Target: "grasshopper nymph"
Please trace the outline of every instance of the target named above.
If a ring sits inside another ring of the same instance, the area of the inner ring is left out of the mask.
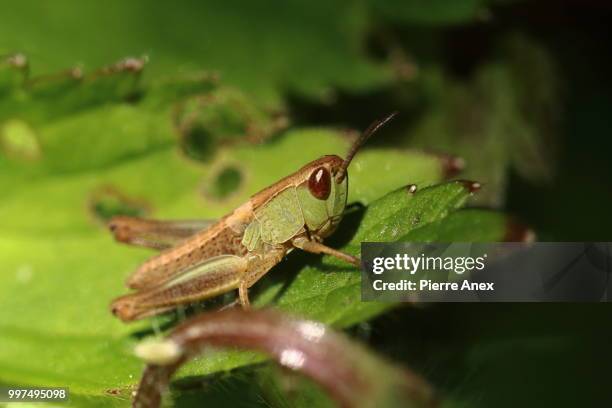
[[[216,222],[196,221],[158,221],[116,216],[109,224],[117,240],[137,245],[161,249],[161,253],[142,264],[127,280],[127,286],[137,291],[115,299],[110,306],[113,313],[126,322],[165,312],[181,305],[196,302],[238,289],[239,301],[245,309],[249,307],[248,289],[295,248],[317,254],[329,254],[356,266],[360,264],[360,259],[323,245],[323,239],[333,233],[340,221],[346,206],[348,182],[347,168],[359,148],[368,137],[394,117],[393,113],[381,120],[374,122],[352,145],[345,159],[332,155],[324,156],[307,164],[297,171],[254,195],[247,202]]]

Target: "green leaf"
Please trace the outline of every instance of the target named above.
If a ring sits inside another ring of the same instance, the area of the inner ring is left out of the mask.
[[[271,143],[254,146],[243,145],[220,150],[209,164],[192,161],[179,152],[175,144],[160,142],[171,137],[158,129],[159,142],[152,143],[149,134],[138,127],[128,127],[123,134],[109,120],[107,139],[80,144],[75,135],[88,123],[84,118],[91,114],[93,124],[102,110],[95,109],[48,125],[64,127],[53,144],[50,132],[45,136],[47,156],[39,163],[22,163],[5,167],[0,177],[4,192],[0,199],[0,262],[3,266],[0,283],[3,306],[0,310],[0,382],[11,384],[69,386],[75,398],[90,406],[96,398],[107,399],[118,392],[122,398],[129,398],[129,388],[136,383],[142,365],[131,354],[136,332],[152,329],[151,320],[129,325],[122,324],[109,313],[108,305],[111,299],[125,292],[123,281],[129,272],[150,255],[148,251],[122,246],[114,242],[102,224],[103,219],[118,208],[161,218],[208,218],[222,215],[246,200],[250,195],[300,167],[307,161],[329,153],[343,154],[350,143],[338,133],[322,129],[292,130]],[[293,278],[295,264],[280,267],[254,289],[258,304],[271,302],[284,284],[292,282],[283,295],[274,301],[286,309],[304,313],[344,327],[381,312],[384,307],[359,303],[356,272],[325,258],[321,265],[314,256],[290,256],[302,272]],[[368,202],[411,180],[419,180],[424,186],[439,182],[445,173],[444,163],[438,156],[403,150],[365,149],[350,168],[350,200]],[[191,373],[198,374],[222,370],[256,361],[259,357],[247,354],[222,352],[190,366]],[[238,188],[221,199],[208,197],[203,186],[215,181],[229,167],[238,169],[241,175]],[[139,107],[120,106],[104,108],[113,114],[140,115]],[[380,163],[390,158],[394,159],[384,180],[376,176]],[[71,147],[80,154],[66,156]],[[125,153],[136,148],[142,153]]]
[[[476,209],[465,209],[452,213],[446,218],[415,229],[402,236],[401,241],[426,242],[495,242],[504,241],[510,239],[513,226],[512,221],[505,215],[491,211]]]
[[[379,205],[374,206],[368,210],[362,222],[360,230],[356,235],[355,242],[375,241],[379,242],[394,241],[418,227],[429,224],[444,218],[453,210],[463,205],[468,196],[473,195],[474,183],[467,181],[456,181],[433,188],[427,188],[414,192],[410,187],[399,190],[387,195],[381,199]]]

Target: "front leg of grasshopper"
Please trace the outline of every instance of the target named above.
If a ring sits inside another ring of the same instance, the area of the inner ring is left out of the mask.
[[[255,255],[251,257],[248,267],[239,285],[239,301],[244,308],[250,308],[250,303],[248,295],[248,289],[252,286],[274,266],[280,262],[287,251],[280,247],[266,251],[262,256]]]
[[[297,248],[311,253],[318,254],[324,254],[333,256],[357,267],[360,267],[361,263],[360,259],[351,255],[342,252],[334,249],[323,244],[319,242],[310,240],[306,237],[300,236],[292,240],[293,245]]]

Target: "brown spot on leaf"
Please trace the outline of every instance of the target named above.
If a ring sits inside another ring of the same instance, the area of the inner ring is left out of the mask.
[[[536,236],[533,230],[529,228],[529,227],[513,218],[509,218],[506,224],[505,234],[503,238],[503,242],[533,242],[536,240]]]
[[[144,56],[140,58],[128,57],[123,59],[115,63],[101,68],[92,75],[92,77],[109,75],[118,73],[123,72],[140,73],[148,61],[148,57]]]
[[[105,390],[104,393],[109,396],[116,397],[119,399],[130,399],[134,392],[132,387],[128,388],[110,388]]]
[[[467,190],[472,194],[478,191],[479,191],[482,186],[481,183],[475,181],[467,180],[458,180],[458,182],[462,184],[465,188]]]
[[[444,178],[448,179],[456,176],[463,171],[465,167],[465,163],[464,159],[458,156],[451,155],[447,154],[438,154],[442,166]]]

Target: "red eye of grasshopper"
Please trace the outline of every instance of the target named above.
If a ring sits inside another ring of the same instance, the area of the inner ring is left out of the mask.
[[[331,177],[329,171],[323,167],[319,167],[312,172],[309,178],[308,183],[308,187],[312,195],[316,198],[320,200],[325,200],[329,197],[331,190]]]

